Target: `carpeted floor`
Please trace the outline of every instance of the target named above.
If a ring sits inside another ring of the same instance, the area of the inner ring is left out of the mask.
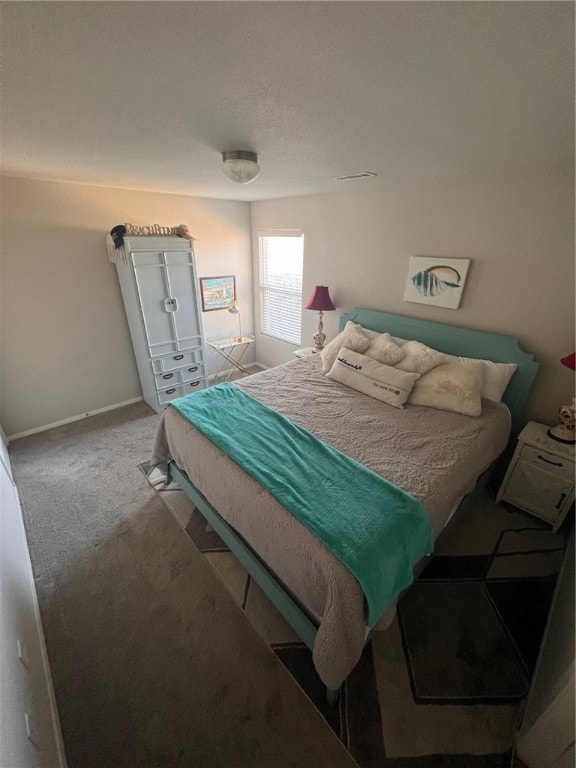
[[[139,404],[13,442],[9,451],[21,500],[69,768],[336,768],[352,768],[356,764],[340,741],[260,636],[207,562],[139,471],[137,461],[151,450],[158,418],[147,406]]]
[[[309,652],[175,483],[166,490],[157,469],[151,477],[159,494],[218,573],[260,633],[311,698],[362,768],[507,768],[520,704],[528,690],[565,546],[564,532],[553,535],[548,526],[512,507],[493,504],[491,493],[483,492],[474,497],[438,545],[436,554],[400,603],[397,619],[387,632],[375,633],[359,664],[345,684],[339,707],[333,710],[325,704],[323,688],[315,673]],[[140,465],[144,474],[150,476],[149,463]]]
[[[504,768],[507,764],[520,701],[526,692],[564,545],[562,533],[555,535],[533,518],[481,496],[455,524],[428,567],[400,605],[398,619],[387,632],[376,633],[344,688],[339,707],[330,710],[306,649],[179,489],[153,489],[145,479],[145,458],[150,453],[158,419],[143,403],[14,442],[9,448],[21,498],[67,754],[70,768],[161,768],[165,766],[268,768],[359,765],[363,768]]]

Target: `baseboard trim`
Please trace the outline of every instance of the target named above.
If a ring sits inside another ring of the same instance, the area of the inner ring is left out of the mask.
[[[42,432],[56,427],[65,425],[85,418],[139,402],[143,400],[142,396],[134,398],[87,412],[71,417],[12,435],[6,437],[7,444],[14,440]]]
[[[226,380],[226,376],[231,376],[238,372],[236,368],[231,367],[219,371],[218,374],[213,373],[208,376],[209,383],[213,383],[216,378],[223,380]],[[256,373],[262,370],[266,370],[266,367],[257,362],[252,362],[243,364],[245,368],[250,369],[258,369],[251,371],[252,373]],[[231,378],[232,381],[235,380]]]

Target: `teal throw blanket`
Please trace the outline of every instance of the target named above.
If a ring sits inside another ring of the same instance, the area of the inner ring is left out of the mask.
[[[413,581],[413,564],[434,549],[430,519],[423,506],[411,495],[335,449],[233,385],[223,383],[176,400],[171,403],[189,422],[235,461],[322,541],[325,545],[356,577],[362,586],[368,605],[368,625],[373,626],[399,593]]]

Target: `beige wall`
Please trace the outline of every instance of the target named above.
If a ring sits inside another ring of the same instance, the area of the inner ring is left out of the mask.
[[[339,312],[325,314],[325,329],[329,337],[335,335],[338,314],[358,305],[518,336],[524,347],[534,353],[542,365],[527,410],[527,417],[553,424],[559,403],[571,400],[574,376],[557,361],[574,348],[574,177],[567,177],[457,180],[400,186],[384,184],[364,192],[357,187],[334,194],[260,202],[253,204],[4,177],[1,187],[0,358],[0,421],[8,437],[140,396],[140,389],[115,270],[107,260],[104,237],[113,225],[124,222],[169,224],[188,223],[198,239],[198,275],[237,274],[244,333],[252,332],[252,258],[257,296],[257,229],[298,228],[305,232],[304,299],[315,283],[328,283]],[[471,258],[472,263],[460,310],[449,310],[402,302],[409,256],[424,255]],[[291,359],[293,346],[257,334],[256,357],[264,365],[275,365]],[[236,329],[234,317],[223,311],[203,314],[206,337],[230,336]],[[315,313],[303,311],[302,345],[309,346],[316,322]],[[250,213],[254,246],[250,252]]]
[[[574,181],[572,173],[564,177],[448,180],[402,186],[387,184],[364,191],[353,190],[331,194],[253,203],[251,208],[256,295],[257,287],[257,230],[281,228],[303,229],[305,236],[304,273],[304,300],[315,284],[327,284],[339,312],[324,314],[324,327],[329,339],[337,332],[338,315],[356,305],[520,337],[521,346],[535,355],[541,366],[526,412],[528,418],[555,424],[558,405],[571,399],[573,392],[573,375],[557,361],[574,349]],[[413,255],[471,258],[472,262],[460,309],[450,310],[402,301],[409,259]],[[258,360],[265,365],[274,365],[288,360],[294,347],[257,334]],[[302,346],[311,346],[317,314],[303,311]]]
[[[252,332],[252,275],[249,203],[244,203],[3,177],[1,186],[0,359],[0,420],[7,437],[141,396],[140,387],[115,269],[106,257],[105,236],[114,225],[121,223],[175,225],[187,222],[198,241],[197,265],[199,276],[236,274],[244,333]],[[203,314],[206,338],[232,335],[238,326],[234,316],[222,311]]]

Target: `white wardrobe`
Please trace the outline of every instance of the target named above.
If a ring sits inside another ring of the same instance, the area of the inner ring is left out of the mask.
[[[189,240],[178,237],[124,237],[124,263],[116,263],[117,270],[137,365],[144,399],[155,411],[160,412],[174,399],[206,387],[208,382],[206,374],[204,343],[200,310],[198,284],[193,247]]]

